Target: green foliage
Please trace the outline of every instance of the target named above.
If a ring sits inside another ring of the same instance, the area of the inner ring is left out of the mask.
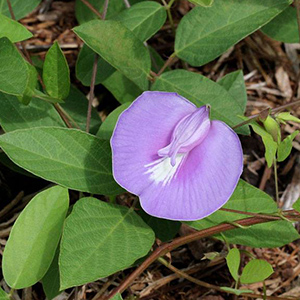
[[[282,12],[267,24],[261,28],[262,32],[274,39],[286,43],[299,43],[299,37],[297,19],[297,15],[296,8],[289,6]]]
[[[32,33],[27,30],[24,26],[0,13],[0,25],[1,23],[0,32],[0,38],[5,37],[9,38],[11,42],[15,43],[16,42],[22,41],[30,38],[33,36]]]
[[[148,80],[151,64],[150,56],[147,50],[141,41],[137,39],[134,34],[119,22],[115,21],[108,21],[94,20],[74,28],[74,31],[86,44],[103,58],[110,64],[117,69],[124,75],[134,82],[143,90],[148,90]]]
[[[281,112],[283,113],[279,113],[276,117],[276,120],[281,123],[286,124],[286,121],[292,121],[298,123],[300,123],[300,119],[290,114],[290,112]]]
[[[8,294],[3,291],[4,290],[0,288],[0,300],[10,300],[10,298]]]
[[[297,130],[290,135],[283,140],[283,141],[279,143],[278,147],[277,158],[279,162],[283,161],[290,155],[292,148],[292,143],[294,139],[299,133],[299,131]]]
[[[228,266],[230,273],[236,282],[239,280],[239,275],[240,257],[240,251],[236,248],[232,248],[228,253],[228,254],[226,257],[227,266]]]
[[[279,247],[299,238],[299,234],[295,229],[292,223],[284,220],[280,221],[274,221],[266,223],[254,225],[245,229],[239,228],[231,230],[222,234],[229,243],[244,245],[252,247]],[[277,212],[277,206],[273,199],[268,195],[260,190],[245,182],[240,180],[238,185],[235,191],[227,203],[222,207],[229,209],[255,213],[273,214]],[[196,229],[201,230],[222,223],[231,222],[248,217],[243,214],[228,212],[220,210],[199,221],[187,222],[187,224]],[[216,238],[223,239],[221,235],[216,235]]]
[[[123,300],[122,296],[120,296],[122,295],[118,293],[111,299],[114,300]]]
[[[10,287],[17,289],[28,287],[36,283],[44,276],[50,265],[54,257],[56,248],[58,244],[62,231],[63,225],[69,204],[68,191],[63,187],[55,186],[37,194],[20,214],[12,229],[3,254],[3,260],[2,267],[5,280]]]
[[[41,281],[43,286],[43,289],[46,295],[48,300],[55,298],[60,292],[60,286],[59,267],[58,263],[59,257],[59,245],[56,250],[55,255],[49,268],[48,268],[47,272],[44,276]]]
[[[75,205],[70,215],[66,221],[61,244],[61,252],[59,260],[61,289],[83,284],[108,276],[133,264],[137,259],[146,255],[150,249],[154,241],[154,233],[133,210],[125,207],[106,203],[94,198],[81,198]]]
[[[271,134],[269,133],[255,121],[252,121],[252,122],[248,124],[251,126],[255,133],[256,133],[261,137],[265,147],[265,156],[268,167],[270,168],[272,165],[273,164],[277,149],[278,145],[277,142],[275,142]]]
[[[181,224],[180,222],[157,218],[149,215],[144,211],[143,211],[141,207],[139,211],[138,209],[138,213],[142,218],[148,226],[150,226],[155,233],[155,236],[163,242],[166,242],[172,239],[178,232],[180,228]]]
[[[176,92],[190,100],[199,107],[203,105],[210,104],[211,106],[211,118],[221,120],[232,126],[237,124],[241,121],[238,115],[243,115],[245,107],[240,101],[236,101],[227,90],[220,85],[199,74],[183,70],[175,70],[163,74],[157,79],[152,87],[152,90]],[[247,134],[248,130],[244,130],[241,132]]]
[[[204,7],[208,7],[212,6],[212,5],[214,1],[215,0],[188,0],[192,3],[196,5],[202,6]]]
[[[34,71],[24,59],[14,45],[6,38],[1,38],[0,41],[0,91],[20,97],[28,93],[28,87],[35,86],[37,80],[36,75],[34,78]]]
[[[130,106],[131,102],[127,102],[118,107],[112,112],[109,114],[99,129],[98,133],[97,134],[98,137],[105,140],[110,140],[111,137],[115,126],[118,119],[121,113]]]
[[[114,18],[115,20],[119,21],[131,31],[142,41],[147,41],[151,37],[162,27],[165,22],[166,18],[166,12],[165,8],[158,3],[153,1],[145,1],[136,4],[129,8],[123,11]]]
[[[263,125],[266,131],[271,135],[273,139],[277,144],[280,142],[281,138],[280,126],[279,125],[272,116],[269,115],[265,118],[267,119],[262,120]]]
[[[81,130],[86,130],[86,120],[87,116],[88,102],[86,96],[76,88],[71,85],[69,95],[61,105],[64,111],[74,120]],[[90,133],[95,134],[98,130],[102,122],[96,110],[97,109],[92,108],[91,114],[90,127]]]
[[[230,95],[234,98],[237,103],[240,103],[240,105],[243,110],[244,113],[246,109],[247,99],[247,94],[243,73],[241,70],[240,70],[233,72],[229,73],[220,79],[217,83],[219,84],[228,91]]]
[[[119,194],[122,190],[113,179],[111,167],[111,153],[109,141],[101,140],[94,136],[78,130],[73,129],[45,127],[30,128],[32,129],[17,130],[0,136],[0,146],[13,162],[30,172],[45,179],[69,188],[81,191],[99,194]]]
[[[64,55],[57,42],[55,42],[49,50],[45,58],[43,70],[43,78],[47,93],[52,97],[56,99],[65,99],[69,95],[70,85],[70,77],[68,64]]]
[[[94,13],[84,4],[83,4],[81,0],[76,0],[75,13],[79,24],[83,24],[84,23],[98,18],[95,13]],[[110,0],[109,3],[107,12],[106,16],[106,20],[114,17],[119,13],[124,10],[127,9],[124,1],[114,0]],[[89,0],[89,3],[101,13],[103,12],[103,9],[105,0]],[[131,0],[129,4],[133,5],[136,3],[142,1],[140,0]]]
[[[254,259],[249,262],[244,268],[240,277],[240,282],[243,284],[249,284],[258,282],[262,281],[266,279],[274,272],[272,267],[267,261],[259,259]]]
[[[19,129],[31,128],[35,127],[46,126],[56,126],[65,127],[64,123],[55,109],[52,105],[44,101],[38,100],[40,99],[33,98],[29,105],[25,106],[19,102],[16,96],[5,94],[0,92],[0,124],[5,132],[13,131]]]
[[[92,50],[85,44],[84,44],[79,53],[76,64],[76,77],[81,81],[84,86],[90,86],[91,82],[93,66],[96,53]],[[100,57],[99,56],[97,64],[97,72],[96,77],[95,84],[98,84],[102,82],[112,74],[116,71],[110,64]]]
[[[175,43],[175,54],[180,58],[186,61],[193,66],[200,66],[214,59],[245,37],[255,31],[268,22],[286,8],[292,1],[290,0],[263,0],[263,4],[261,0],[242,1],[230,0],[216,0],[211,7],[207,8],[203,7],[196,7],[183,17],[177,29]]]
[[[33,11],[39,4],[42,0],[25,0],[27,1],[21,0],[10,0],[11,6],[12,4],[12,9],[17,20],[18,20],[24,17],[29,13]],[[7,0],[0,0],[0,12],[9,17],[11,17],[7,3]]]
[[[300,213],[300,198],[298,198],[298,199],[293,205],[293,209],[294,209]]]

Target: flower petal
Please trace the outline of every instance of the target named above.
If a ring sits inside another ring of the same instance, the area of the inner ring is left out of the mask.
[[[212,121],[210,130],[204,141],[190,152],[179,167],[176,175],[166,183],[162,181],[158,183],[154,182],[145,189],[139,194],[142,207],[149,214],[158,217],[167,219],[188,221],[201,219],[209,215],[224,205],[232,194],[237,184],[243,168],[243,157],[241,145],[238,137],[235,132],[224,123],[220,121]]]
[[[147,168],[144,166],[152,163],[159,158],[157,151],[169,144],[171,139],[173,130],[179,120],[196,110],[196,107],[189,101],[175,93],[157,92],[144,92],[141,96],[136,99],[128,109],[123,112],[120,116],[112,137],[111,142],[113,158],[113,173],[116,181],[123,187],[136,195],[140,195],[145,188],[154,182],[150,178],[150,174],[146,174]]]

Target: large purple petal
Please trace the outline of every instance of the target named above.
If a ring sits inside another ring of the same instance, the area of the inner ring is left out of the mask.
[[[113,173],[116,180],[122,187],[139,196],[147,187],[152,185],[152,181],[146,173],[147,170],[145,165],[149,164],[159,158],[157,151],[166,146],[171,140],[173,130],[176,125],[182,118],[196,110],[196,107],[190,102],[175,93],[157,92],[145,92],[134,101],[130,107],[121,114],[118,121],[112,137],[111,142],[113,157]]]
[[[183,220],[187,221],[201,219],[211,214],[225,204],[233,192],[237,184],[243,168],[243,157],[241,145],[238,137],[235,132],[224,123],[220,121],[212,121],[211,127],[208,134],[202,143],[189,152],[187,156],[182,161],[175,176],[168,182],[154,182],[139,194],[142,207],[148,214],[158,217],[175,220]]]

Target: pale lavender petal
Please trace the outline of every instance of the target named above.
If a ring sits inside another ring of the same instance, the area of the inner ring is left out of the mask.
[[[150,177],[145,166],[150,164],[159,158],[157,151],[163,148],[170,143],[173,130],[179,121],[187,115],[192,113],[197,109],[193,104],[175,93],[155,92],[145,92],[134,101],[130,107],[121,114],[118,121],[111,140],[113,159],[113,173],[116,181],[123,187],[134,194],[139,195],[149,186],[154,182]]]
[[[176,173],[171,180],[155,181],[139,194],[142,207],[148,214],[158,217],[175,220],[195,220],[203,218],[211,214],[225,204],[233,192],[237,184],[243,168],[243,157],[241,145],[238,137],[235,132],[224,123],[220,121],[212,121],[209,132],[204,140],[184,157],[177,159],[182,159]],[[162,179],[166,176],[159,176],[158,166],[156,170],[152,167],[152,175],[156,172],[155,178]]]

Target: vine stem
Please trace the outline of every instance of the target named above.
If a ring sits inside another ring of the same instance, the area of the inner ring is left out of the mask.
[[[235,129],[248,124],[253,120],[254,120],[261,116],[262,113],[267,111],[268,110],[270,111],[270,114],[275,114],[275,113],[287,108],[300,104],[300,100],[296,100],[296,101],[285,104],[275,108],[271,109],[266,109],[259,113],[251,116],[245,121],[242,122],[232,127],[232,129]]]
[[[276,203],[279,204],[279,195],[278,180],[277,165],[277,161],[275,156],[274,158],[274,164],[273,162],[274,168],[274,172],[275,188],[275,195]]]
[[[99,19],[103,19],[103,17],[99,11],[91,4],[86,0],[81,0],[81,2],[87,6],[94,14],[98,16]]]
[[[86,132],[88,133],[90,129],[90,125],[92,109],[92,104],[94,97],[95,84],[96,80],[97,72],[97,68],[99,56],[96,52],[93,64],[92,75],[90,89],[89,97],[87,114],[86,125]],[[103,9],[103,14],[101,15],[88,1],[84,0],[81,0],[84,4],[94,12],[100,19],[105,20],[108,8],[109,2],[109,0],[105,0],[104,6]],[[97,13],[94,11],[95,9]]]
[[[177,274],[177,275],[190,281],[200,286],[210,289],[216,290],[220,292],[232,294],[236,294],[232,291],[226,291],[224,290],[220,287],[197,279],[178,269],[161,257],[160,257],[156,260],[158,261],[169,269],[173,272]],[[244,293],[240,295],[242,296],[252,298],[263,298],[263,295],[251,293]],[[265,300],[266,299],[273,300],[290,300],[295,298],[285,298],[273,296],[266,296]]]
[[[275,219],[267,219],[260,217],[251,217],[235,221],[235,224],[224,223],[205,229],[195,232],[185,236],[174,239],[173,241],[168,243],[164,243],[155,249],[148,258],[117,287],[108,295],[95,300],[108,300],[115,296],[118,293],[122,293],[134,280],[138,276],[150,265],[160,257],[161,257],[173,250],[183,245],[197,240],[203,238],[223,232],[225,232],[236,228],[236,224],[243,226],[248,226],[274,221]],[[287,215],[284,216],[291,220],[295,221],[299,221],[300,217],[296,217],[290,212],[292,211],[287,211]],[[276,216],[276,220],[282,220],[282,218]]]
[[[165,0],[162,0],[162,1],[167,12],[168,17],[169,21],[170,24],[172,29],[173,35],[175,35],[175,28],[173,19],[171,11],[171,7],[173,4],[175,0],[172,0],[167,4]]]
[[[157,77],[161,75],[165,70],[166,68],[170,66],[176,61],[176,56],[174,52],[168,59],[156,75]]]

